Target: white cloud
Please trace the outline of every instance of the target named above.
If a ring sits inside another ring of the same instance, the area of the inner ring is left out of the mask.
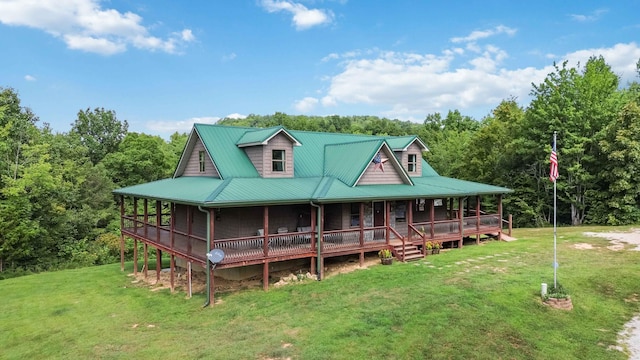
[[[24,26],[42,30],[64,41],[70,49],[79,50],[106,55],[110,55],[123,52],[130,46],[141,49],[177,53],[181,44],[196,40],[194,34],[188,29],[172,33],[164,39],[150,35],[148,29],[142,25],[142,18],[137,14],[130,12],[122,13],[114,9],[103,9],[99,0],[63,0],[59,1],[47,0],[2,0],[0,4],[0,23],[12,26]]]
[[[329,10],[310,9],[303,5],[292,1],[280,0],[262,0],[261,4],[264,9],[271,13],[279,12],[283,11],[288,12],[293,15],[292,21],[297,30],[304,30],[319,25],[331,23],[334,17],[333,13]]]
[[[320,101],[316,98],[312,97],[307,97],[295,102],[294,106],[299,112],[303,113],[307,113],[313,110],[319,102]]]
[[[581,22],[589,22],[598,20],[602,15],[608,12],[608,9],[597,9],[590,14],[584,15],[586,14],[570,14],[569,16],[574,20]]]
[[[227,54],[222,56],[222,61],[225,62],[231,61],[235,59],[237,57],[236,53],[232,52],[233,53]]]
[[[155,132],[164,133],[185,132],[189,132],[195,123],[201,123],[212,124],[217,122],[221,118],[217,117],[194,117],[185,120],[179,121],[148,121],[145,125],[146,128]]]
[[[450,50],[445,50],[440,55],[380,51],[372,56],[362,56],[339,63],[341,69],[339,73],[329,78],[327,89],[319,96],[321,105],[328,108],[344,104],[376,106],[384,116],[403,119],[423,119],[426,114],[457,109],[468,112],[485,108],[483,115],[502,101],[513,96],[524,102],[529,96],[532,83],[540,83],[554,68],[550,65],[543,67],[507,68],[502,61],[509,56],[507,52],[493,45],[482,46],[479,54]],[[615,73],[621,75],[623,82],[633,80],[636,74],[635,64],[640,55],[640,48],[635,42],[604,48],[589,49],[572,52],[560,57],[556,61],[569,60],[571,66],[584,65],[590,56],[602,55]]]
[[[226,116],[225,117],[225,118],[232,119],[243,119],[247,117],[248,116],[241,114],[237,113],[233,113]]]
[[[452,43],[469,42],[474,42],[478,40],[486,38],[500,34],[506,34],[513,37],[518,30],[502,25],[498,25],[492,29],[484,30],[472,31],[469,35],[462,37],[455,37],[450,39]]]
[[[27,81],[31,82],[35,82],[37,79],[33,76],[28,74],[24,76],[24,79]]]

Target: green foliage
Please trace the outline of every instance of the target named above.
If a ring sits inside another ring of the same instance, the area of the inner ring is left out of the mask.
[[[96,108],[92,110],[88,108],[85,110],[80,110],[75,121],[72,125],[71,134],[79,137],[81,143],[88,148],[90,158],[93,164],[100,162],[106,155],[115,151],[127,133],[128,128],[128,124],[126,120],[122,122],[117,119],[115,111],[102,108]]]

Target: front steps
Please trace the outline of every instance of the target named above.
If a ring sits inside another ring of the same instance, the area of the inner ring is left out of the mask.
[[[424,256],[421,252],[416,245],[405,245],[403,252],[402,244],[393,244],[394,249],[393,252],[400,261],[407,261],[416,260],[424,258]]]

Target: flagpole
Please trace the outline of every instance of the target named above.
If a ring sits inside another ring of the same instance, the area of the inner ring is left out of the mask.
[[[557,241],[557,237],[556,214],[556,197],[557,183],[557,179],[554,179],[554,201],[553,199],[554,205],[554,248],[554,289],[557,289],[557,269],[558,265],[557,260],[557,247],[556,245]],[[553,140],[554,152],[556,149],[556,141],[557,133],[555,130]]]

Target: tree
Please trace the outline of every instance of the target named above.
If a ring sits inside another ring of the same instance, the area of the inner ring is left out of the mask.
[[[567,68],[567,61],[560,66],[554,64],[555,71],[547,75],[543,83],[534,86],[531,94],[534,98],[526,112],[519,136],[519,159],[522,164],[536,164],[536,168],[548,168],[548,155],[550,151],[550,140],[554,131],[558,131],[558,149],[560,168],[560,177],[557,181],[559,206],[569,205],[568,221],[574,225],[581,225],[594,199],[587,197],[596,187],[596,174],[602,170],[598,160],[599,154],[597,135],[602,128],[613,119],[620,104],[617,89],[619,78],[611,70],[602,57],[591,57],[580,71],[574,68]],[[561,220],[567,214],[558,208]],[[535,174],[546,178],[549,173]],[[551,185],[546,192],[550,194]]]
[[[76,119],[72,126],[71,134],[78,136],[81,143],[89,149],[89,157],[94,165],[101,161],[106,155],[115,152],[126,134],[128,130],[128,124],[126,120],[121,122],[117,119],[115,111],[102,108],[95,108],[92,112],[88,107],[87,110],[80,110]]]
[[[640,171],[640,106],[634,102],[629,102],[622,110],[616,120],[606,126],[603,131],[604,137],[599,143],[607,160],[602,163],[603,169],[599,176],[605,188],[593,194],[597,200],[596,205],[590,215],[594,222],[605,223],[612,225],[633,224],[640,221],[640,179],[636,176]]]
[[[171,163],[171,151],[163,139],[157,136],[135,133],[128,133],[119,146],[118,151],[108,154],[102,162],[110,175],[113,182],[118,186],[128,186],[152,181],[164,178],[169,177],[172,173],[176,164]]]

